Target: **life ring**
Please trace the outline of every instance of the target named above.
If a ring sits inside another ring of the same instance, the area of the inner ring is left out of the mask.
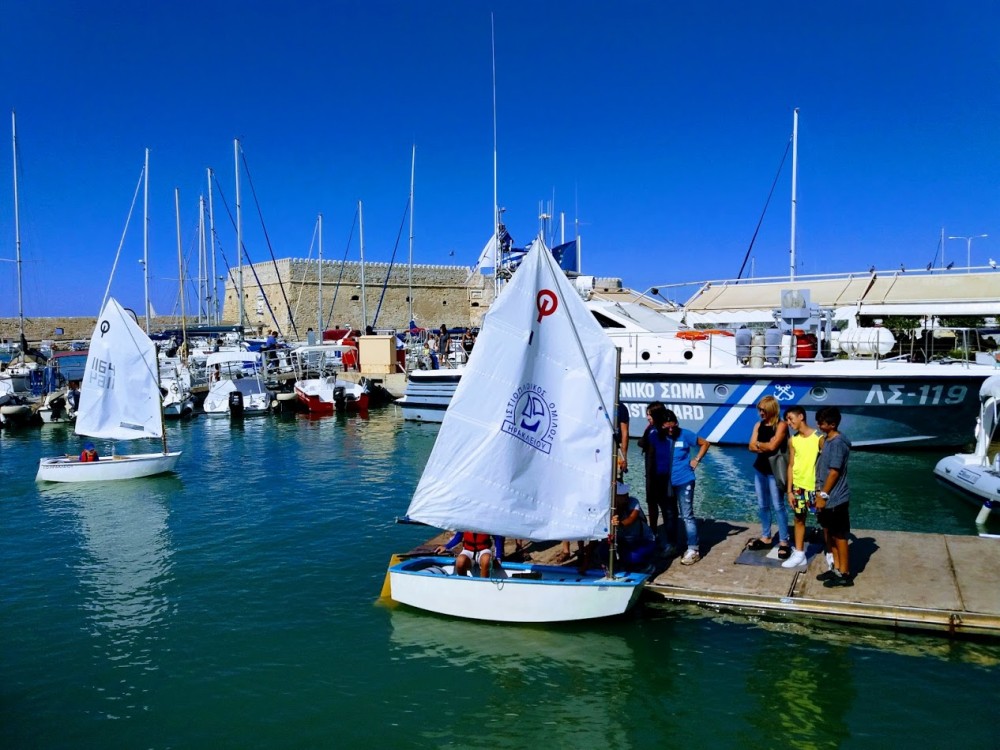
[[[699,330],[679,330],[676,334],[677,338],[684,340],[692,341],[707,340],[709,336],[707,332]]]

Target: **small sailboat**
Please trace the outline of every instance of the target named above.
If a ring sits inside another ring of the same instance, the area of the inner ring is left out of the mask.
[[[612,414],[617,386],[617,352],[541,241],[536,242],[486,317],[483,330],[447,412],[408,511],[408,519],[437,527],[531,540],[596,540],[608,537],[614,465]],[[648,574],[590,571],[582,574],[571,568],[504,562],[489,578],[457,576],[450,557],[420,556],[389,566],[389,596],[397,602],[451,616],[506,622],[554,622],[604,617],[624,613],[636,602]]]
[[[154,344],[124,308],[114,298],[109,298],[93,332],[80,394],[80,403],[74,430],[78,435],[115,440],[162,439],[162,452],[111,456],[83,463],[75,455],[40,459],[36,481],[74,482],[131,479],[172,472],[182,452],[168,452],[163,427],[161,397],[158,381],[158,362]]]

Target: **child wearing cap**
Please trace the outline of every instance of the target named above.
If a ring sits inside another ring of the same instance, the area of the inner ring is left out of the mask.
[[[93,442],[87,442],[84,446],[84,448],[79,457],[80,462],[94,462],[100,460]]]

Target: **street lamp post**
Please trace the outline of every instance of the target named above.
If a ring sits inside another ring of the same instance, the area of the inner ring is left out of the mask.
[[[948,240],[965,240],[967,243],[967,273],[971,273],[971,244],[974,239],[983,238],[987,238],[988,234],[980,234],[982,235],[966,236],[949,236]]]

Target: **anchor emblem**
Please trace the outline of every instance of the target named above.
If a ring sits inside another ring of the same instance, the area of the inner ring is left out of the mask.
[[[794,399],[794,392],[792,386],[788,385],[779,384],[775,386],[775,398],[779,401],[789,401]]]

